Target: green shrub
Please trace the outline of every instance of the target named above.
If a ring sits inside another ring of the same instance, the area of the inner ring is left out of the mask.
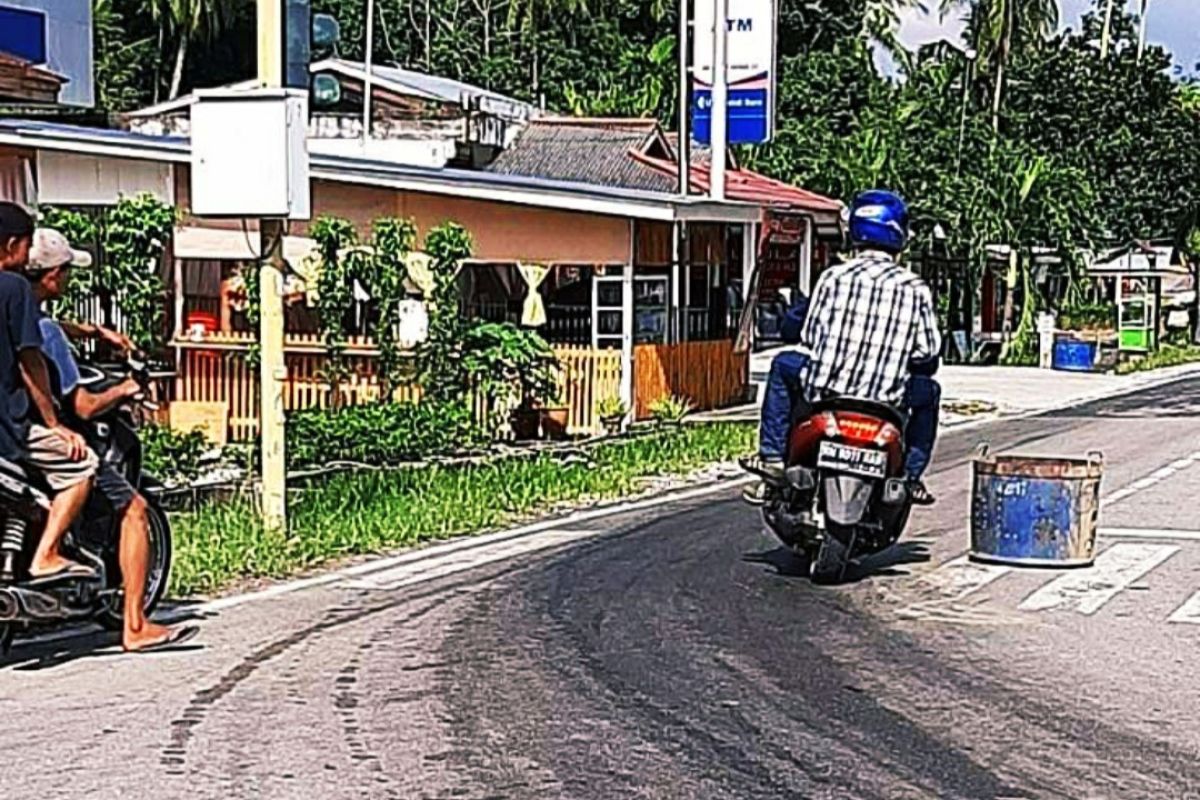
[[[151,423],[141,426],[139,434],[143,449],[143,459],[145,471],[168,483],[191,480],[200,473],[200,459],[212,447],[200,431],[181,433],[165,426]]]
[[[1076,331],[1115,328],[1117,316],[1117,311],[1115,306],[1108,304],[1082,304],[1071,308],[1065,309],[1060,313],[1058,325],[1062,330]]]
[[[681,421],[695,408],[689,398],[679,395],[664,395],[650,405],[650,411],[652,416],[656,421],[664,423],[677,423]]]
[[[337,409],[309,409],[289,414],[287,430],[287,453],[290,466],[312,466],[334,461],[350,461],[382,465],[417,460],[435,455],[444,455],[477,447],[486,442],[465,403],[419,402],[376,404]]]

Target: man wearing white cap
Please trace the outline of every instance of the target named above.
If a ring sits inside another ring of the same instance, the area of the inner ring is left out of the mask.
[[[195,633],[193,626],[173,629],[149,622],[144,613],[144,591],[149,560],[149,538],[146,501],[112,463],[100,462],[96,468],[95,487],[120,520],[119,562],[125,586],[123,644],[126,651],[136,651],[179,643]],[[56,402],[66,416],[86,421],[99,416],[140,393],[142,389],[136,381],[129,379],[102,392],[93,392],[80,385],[79,369],[60,323],[42,313],[39,319],[43,353],[51,366],[51,383]],[[71,267],[91,267],[92,259],[88,253],[71,248],[65,237],[56,230],[39,228],[35,232],[25,273],[40,304],[61,298],[67,290]]]

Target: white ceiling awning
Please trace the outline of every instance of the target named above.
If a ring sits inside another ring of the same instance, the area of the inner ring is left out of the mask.
[[[244,229],[213,228],[194,225],[177,226],[173,238],[173,253],[176,258],[194,260],[254,261],[258,259],[261,253],[259,231],[252,228]],[[304,258],[317,249],[317,243],[310,238],[298,236],[284,236],[283,257],[295,269]]]

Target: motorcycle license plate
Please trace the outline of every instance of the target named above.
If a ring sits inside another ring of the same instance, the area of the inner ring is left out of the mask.
[[[887,455],[885,451],[860,448],[825,441],[820,444],[818,459],[818,468],[873,478],[885,478]]]

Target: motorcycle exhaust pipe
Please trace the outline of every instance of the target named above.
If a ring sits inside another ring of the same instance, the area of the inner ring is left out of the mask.
[[[20,606],[17,598],[9,589],[0,589],[0,622],[8,622],[16,620],[20,614]]]

